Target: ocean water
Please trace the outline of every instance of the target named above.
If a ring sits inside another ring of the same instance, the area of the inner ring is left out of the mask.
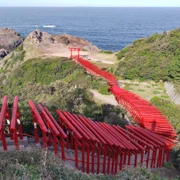
[[[61,34],[66,33],[74,36],[78,36],[88,40],[94,44],[102,49],[116,51],[121,49],[130,44],[138,38],[141,38],[149,36],[155,33],[161,33],[168,30],[175,29],[180,27],[180,8],[96,8],[78,7],[73,8],[0,8],[0,27],[7,27],[12,28],[17,31],[23,36],[27,36],[29,33],[37,28],[43,31],[53,34]]]

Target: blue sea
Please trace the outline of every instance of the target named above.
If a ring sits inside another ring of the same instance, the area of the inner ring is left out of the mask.
[[[102,49],[116,51],[121,49],[130,44],[138,38],[143,38],[151,35],[155,33],[161,33],[168,30],[175,29],[180,27],[180,8],[101,8],[79,7],[75,7],[73,8],[0,8],[0,27],[7,27],[12,28],[17,31],[22,35],[26,37],[29,33],[37,28],[43,31],[53,34],[61,34],[66,33],[74,36],[78,36],[88,40],[94,44]]]

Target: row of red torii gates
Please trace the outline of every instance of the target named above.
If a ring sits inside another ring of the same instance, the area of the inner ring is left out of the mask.
[[[81,115],[77,115],[64,111],[56,110],[58,117],[58,121],[54,119],[54,118],[47,108],[41,105],[42,104],[35,105],[31,99],[29,102],[29,106],[32,112],[32,122],[34,125],[34,134],[33,136],[36,144],[40,143],[45,148],[53,146],[54,152],[58,157],[84,172],[111,174],[115,174],[120,170],[127,166],[134,167],[141,166],[145,166],[148,168],[163,167],[165,162],[168,161],[170,149],[176,144],[176,134],[173,128],[165,117],[161,114],[159,110],[154,107],[148,102],[134,94],[118,87],[116,83],[117,81],[113,75],[100,69],[94,65],[78,56],[72,56],[72,58],[89,72],[106,79],[110,86],[110,92],[115,95],[117,100],[132,116],[140,126],[128,126],[124,129],[118,126],[112,126],[108,124],[93,121]],[[0,116],[0,139],[4,150],[7,150],[6,136],[9,136],[14,142],[16,149],[19,149],[19,141],[26,135],[22,131],[22,127],[20,119],[20,110],[18,104],[18,96],[15,97],[11,114],[8,108],[8,95],[3,98]]]
[[[144,166],[148,168],[163,167],[165,162],[168,161],[170,151],[175,141],[171,138],[158,135],[148,130],[138,126],[137,127],[131,126],[126,126],[126,130],[121,127],[93,121],[81,115],[76,115],[65,111],[55,110],[59,118],[57,122],[48,109],[40,104],[36,105],[30,99],[29,104],[32,114],[32,122],[34,125],[34,139],[36,144],[42,143],[42,147],[46,148],[50,146],[54,147],[54,153],[64,161],[71,163],[75,167],[85,172],[112,174],[116,174],[120,170],[127,166],[133,167]],[[9,136],[13,140],[17,150],[19,149],[19,142],[23,137],[28,135],[22,132],[22,126],[20,120],[20,116],[18,104],[18,97],[14,97],[14,104],[11,114],[8,110],[7,96],[5,96],[2,103],[0,121],[0,137],[4,150],[7,150],[7,148],[5,136]],[[8,129],[5,128],[7,124]],[[39,135],[42,134],[42,137]]]

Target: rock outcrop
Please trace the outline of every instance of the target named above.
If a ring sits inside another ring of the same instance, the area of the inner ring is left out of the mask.
[[[0,60],[4,58],[5,56],[9,54],[9,52],[5,49],[0,49]]]
[[[26,52],[26,59],[38,57],[47,56],[54,56],[69,57],[69,51],[68,47],[76,47],[80,48],[85,51],[94,52],[99,52],[100,50],[99,48],[95,46],[91,43],[90,42],[79,37],[73,37],[69,35],[65,34],[57,35],[53,35],[46,32],[42,32],[41,30],[37,29],[36,30],[30,33],[26,38],[23,43],[23,50],[27,51]]]
[[[99,48],[88,41],[83,39],[79,37],[73,37],[67,34],[62,34],[64,35],[60,35],[54,36],[54,38],[56,43],[60,43],[73,47],[80,47],[82,49],[89,51],[95,51],[95,52],[99,51]]]
[[[83,39],[79,37],[73,37],[69,35],[65,34],[61,35],[53,35],[46,33],[48,32],[43,32],[38,29],[34,30],[36,31],[31,32],[29,36],[25,39],[24,44],[24,48],[30,50],[28,49],[32,49],[33,46],[33,51],[46,52],[50,53],[51,50],[51,52],[54,50],[59,48],[60,49],[71,47],[78,47],[84,50],[97,52],[101,50],[88,41]],[[31,45],[31,48],[30,47]]]
[[[0,31],[0,60],[2,59],[8,54],[14,50],[22,43],[24,39],[20,34],[13,30],[8,28],[1,28]]]
[[[30,34],[31,40],[32,40],[36,43],[39,44],[40,43],[49,44],[53,44],[54,42],[54,40],[53,35],[51,35],[46,32],[42,32],[38,29],[37,29]]]

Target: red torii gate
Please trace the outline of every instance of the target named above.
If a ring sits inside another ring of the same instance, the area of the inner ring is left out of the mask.
[[[88,173],[92,172],[93,173],[116,174],[119,170],[123,170],[125,166],[135,167],[144,165],[149,168],[163,167],[165,162],[168,161],[170,151],[175,141],[172,137],[168,137],[164,134],[160,135],[141,127],[130,126],[126,126],[126,130],[121,127],[100,122],[93,121],[81,115],[70,114],[69,112],[56,110],[59,118],[59,122],[56,121],[46,107],[39,104],[36,108],[36,106],[31,99],[29,102],[32,112],[34,128],[34,136],[36,143],[43,143],[44,148],[54,145],[54,153],[63,160],[69,162],[77,168]],[[18,122],[20,116],[18,106],[18,98],[17,95],[14,99],[12,114],[12,118],[9,127],[10,131],[9,136],[14,139],[16,146],[18,150],[18,144],[17,135],[18,135],[22,138],[21,126]],[[4,150],[7,150],[4,127],[5,123],[9,117],[7,102],[8,98],[9,97],[5,96],[2,105],[0,117],[0,139],[2,142]],[[38,130],[41,130],[43,138],[39,137]],[[18,134],[16,129],[18,126]]]
[[[155,133],[172,139],[173,140],[171,141],[176,140],[177,135],[174,129],[167,119],[157,108],[153,106],[147,101],[143,99],[137,95],[121,88],[117,85],[117,81],[116,77],[112,74],[99,68],[95,65],[88,61],[80,57],[74,56],[73,55],[73,60],[77,63],[84,67],[89,73],[103,78],[107,81],[110,86],[109,91],[110,92],[114,95],[119,104],[121,104],[131,115],[136,122],[141,126]]]
[[[18,104],[18,100],[19,100],[18,96],[15,96],[14,101],[12,115],[10,127],[10,133],[11,139],[13,139],[17,150],[18,148],[19,150],[18,135],[18,133],[21,141],[23,138],[22,129],[22,125],[20,121],[20,114]],[[16,125],[16,123],[18,126],[18,131]]]
[[[80,53],[81,49],[79,48],[70,48],[69,46],[70,55],[71,53],[70,58],[73,59],[73,52],[78,52],[77,58],[79,59],[80,57]]]
[[[6,96],[8,95],[4,96],[4,98],[2,102],[2,105],[0,115],[0,140],[2,141],[3,149],[6,150],[7,150],[7,144],[6,142],[4,129],[5,121],[6,121],[9,126],[9,132],[10,130],[10,116],[8,110],[8,96]]]

